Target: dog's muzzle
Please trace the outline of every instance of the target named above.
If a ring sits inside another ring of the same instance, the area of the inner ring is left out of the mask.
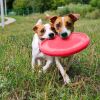
[[[45,38],[40,38],[41,41],[45,40]]]
[[[68,37],[68,33],[66,32],[65,32],[61,34],[61,37],[64,38]]]
[[[50,33],[49,36],[50,39],[54,38],[54,33]]]

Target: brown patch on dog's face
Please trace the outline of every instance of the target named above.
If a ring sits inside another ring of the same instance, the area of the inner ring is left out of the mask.
[[[59,33],[62,33],[63,31],[64,26],[65,27],[70,30],[71,30],[71,33],[73,31],[74,27],[74,23],[70,17],[69,16],[65,16],[62,20],[62,17],[58,17],[55,22],[54,25],[55,30]]]
[[[50,19],[51,23],[51,26],[55,28],[56,32],[59,33],[63,32],[63,28],[65,27],[72,32],[74,31],[74,22],[78,20],[80,16],[79,14],[69,14],[69,15],[62,17],[64,18],[55,16]]]
[[[60,32],[62,31],[62,25],[63,27],[62,18],[60,17],[58,17],[55,22],[54,25],[55,30],[59,33]]]
[[[43,36],[45,32],[45,28],[44,25],[40,24],[41,25],[35,25],[33,28],[33,32],[34,30],[36,34],[37,32],[38,36]]]
[[[71,30],[72,33],[74,29],[74,22],[69,16],[65,16],[64,19],[64,25],[67,29]]]

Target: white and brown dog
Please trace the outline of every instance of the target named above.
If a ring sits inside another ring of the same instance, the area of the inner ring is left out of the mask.
[[[61,17],[62,16],[51,16],[47,14],[46,15],[46,19],[49,19],[51,24],[51,26],[54,31],[55,32],[63,39],[69,37],[67,36],[71,36],[70,35],[74,30],[74,23],[79,19],[80,15],[81,14],[69,14],[65,16]],[[70,64],[73,60],[73,56],[69,56],[71,57],[68,57],[69,61],[67,67],[65,69],[67,70],[62,69],[59,69],[63,72],[61,73],[64,79],[64,75],[65,77],[67,75],[67,79],[66,77],[67,81],[67,83],[71,81],[70,80],[68,76],[67,73],[66,75],[66,71],[68,71],[70,66]],[[55,57],[56,63],[58,66],[59,67],[60,65],[60,68],[63,68],[62,65],[61,65],[59,60],[58,57]]]
[[[52,16],[47,15],[47,18],[50,19],[51,25],[54,30],[55,30],[58,35],[61,35],[59,36],[63,39],[69,37],[67,36],[71,36],[70,35],[74,30],[74,23],[79,19],[80,15],[81,14],[69,14],[63,17],[59,16],[55,16],[51,17]],[[73,56],[69,56],[71,57],[67,57],[69,58],[69,62],[67,63],[69,63],[66,69],[66,71],[68,71],[70,66],[71,61],[73,60]]]
[[[46,64],[42,69],[44,73],[50,66],[50,65],[53,61],[53,57],[46,55],[41,52],[39,48],[39,43],[43,42],[41,41],[48,38],[49,39],[51,39],[55,37],[55,33],[52,31],[51,26],[50,24],[46,24],[44,25],[42,24],[42,20],[38,20],[37,24],[33,27],[33,32],[34,30],[35,34],[33,38],[32,45],[32,68],[34,71],[34,67],[36,63],[37,60],[39,66],[41,63],[40,59],[38,58],[43,58],[47,60]],[[64,82],[65,84],[70,82],[69,76],[67,75],[63,68],[58,60],[57,56],[56,58],[55,56],[55,61],[58,69],[59,69],[62,76],[64,80]]]
[[[51,39],[55,37],[55,33],[51,30],[51,28],[50,24],[44,24],[46,25],[42,24],[42,20],[40,18],[34,27],[33,28],[34,33],[35,32],[32,43],[32,68],[34,71],[34,67],[37,61],[38,65],[41,65],[41,61],[40,58],[43,58],[47,60],[46,64],[43,68],[43,72],[44,72],[49,68],[51,63],[52,63],[53,59],[53,57],[48,56],[42,53],[39,48],[39,44],[45,39]]]

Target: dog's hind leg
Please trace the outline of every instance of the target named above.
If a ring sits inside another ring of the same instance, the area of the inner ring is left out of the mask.
[[[37,63],[39,67],[41,64],[41,63],[40,59],[37,59]]]
[[[71,82],[70,81],[69,77],[66,73],[64,69],[60,63],[58,58],[56,57],[55,56],[55,61],[57,66],[60,71],[61,74],[64,80],[64,84]]]

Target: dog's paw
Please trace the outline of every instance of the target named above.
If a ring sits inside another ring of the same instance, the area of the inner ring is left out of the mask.
[[[39,70],[40,75],[42,72],[43,74],[43,70]]]
[[[64,85],[69,84],[71,81],[67,75],[65,75],[64,80]]]

